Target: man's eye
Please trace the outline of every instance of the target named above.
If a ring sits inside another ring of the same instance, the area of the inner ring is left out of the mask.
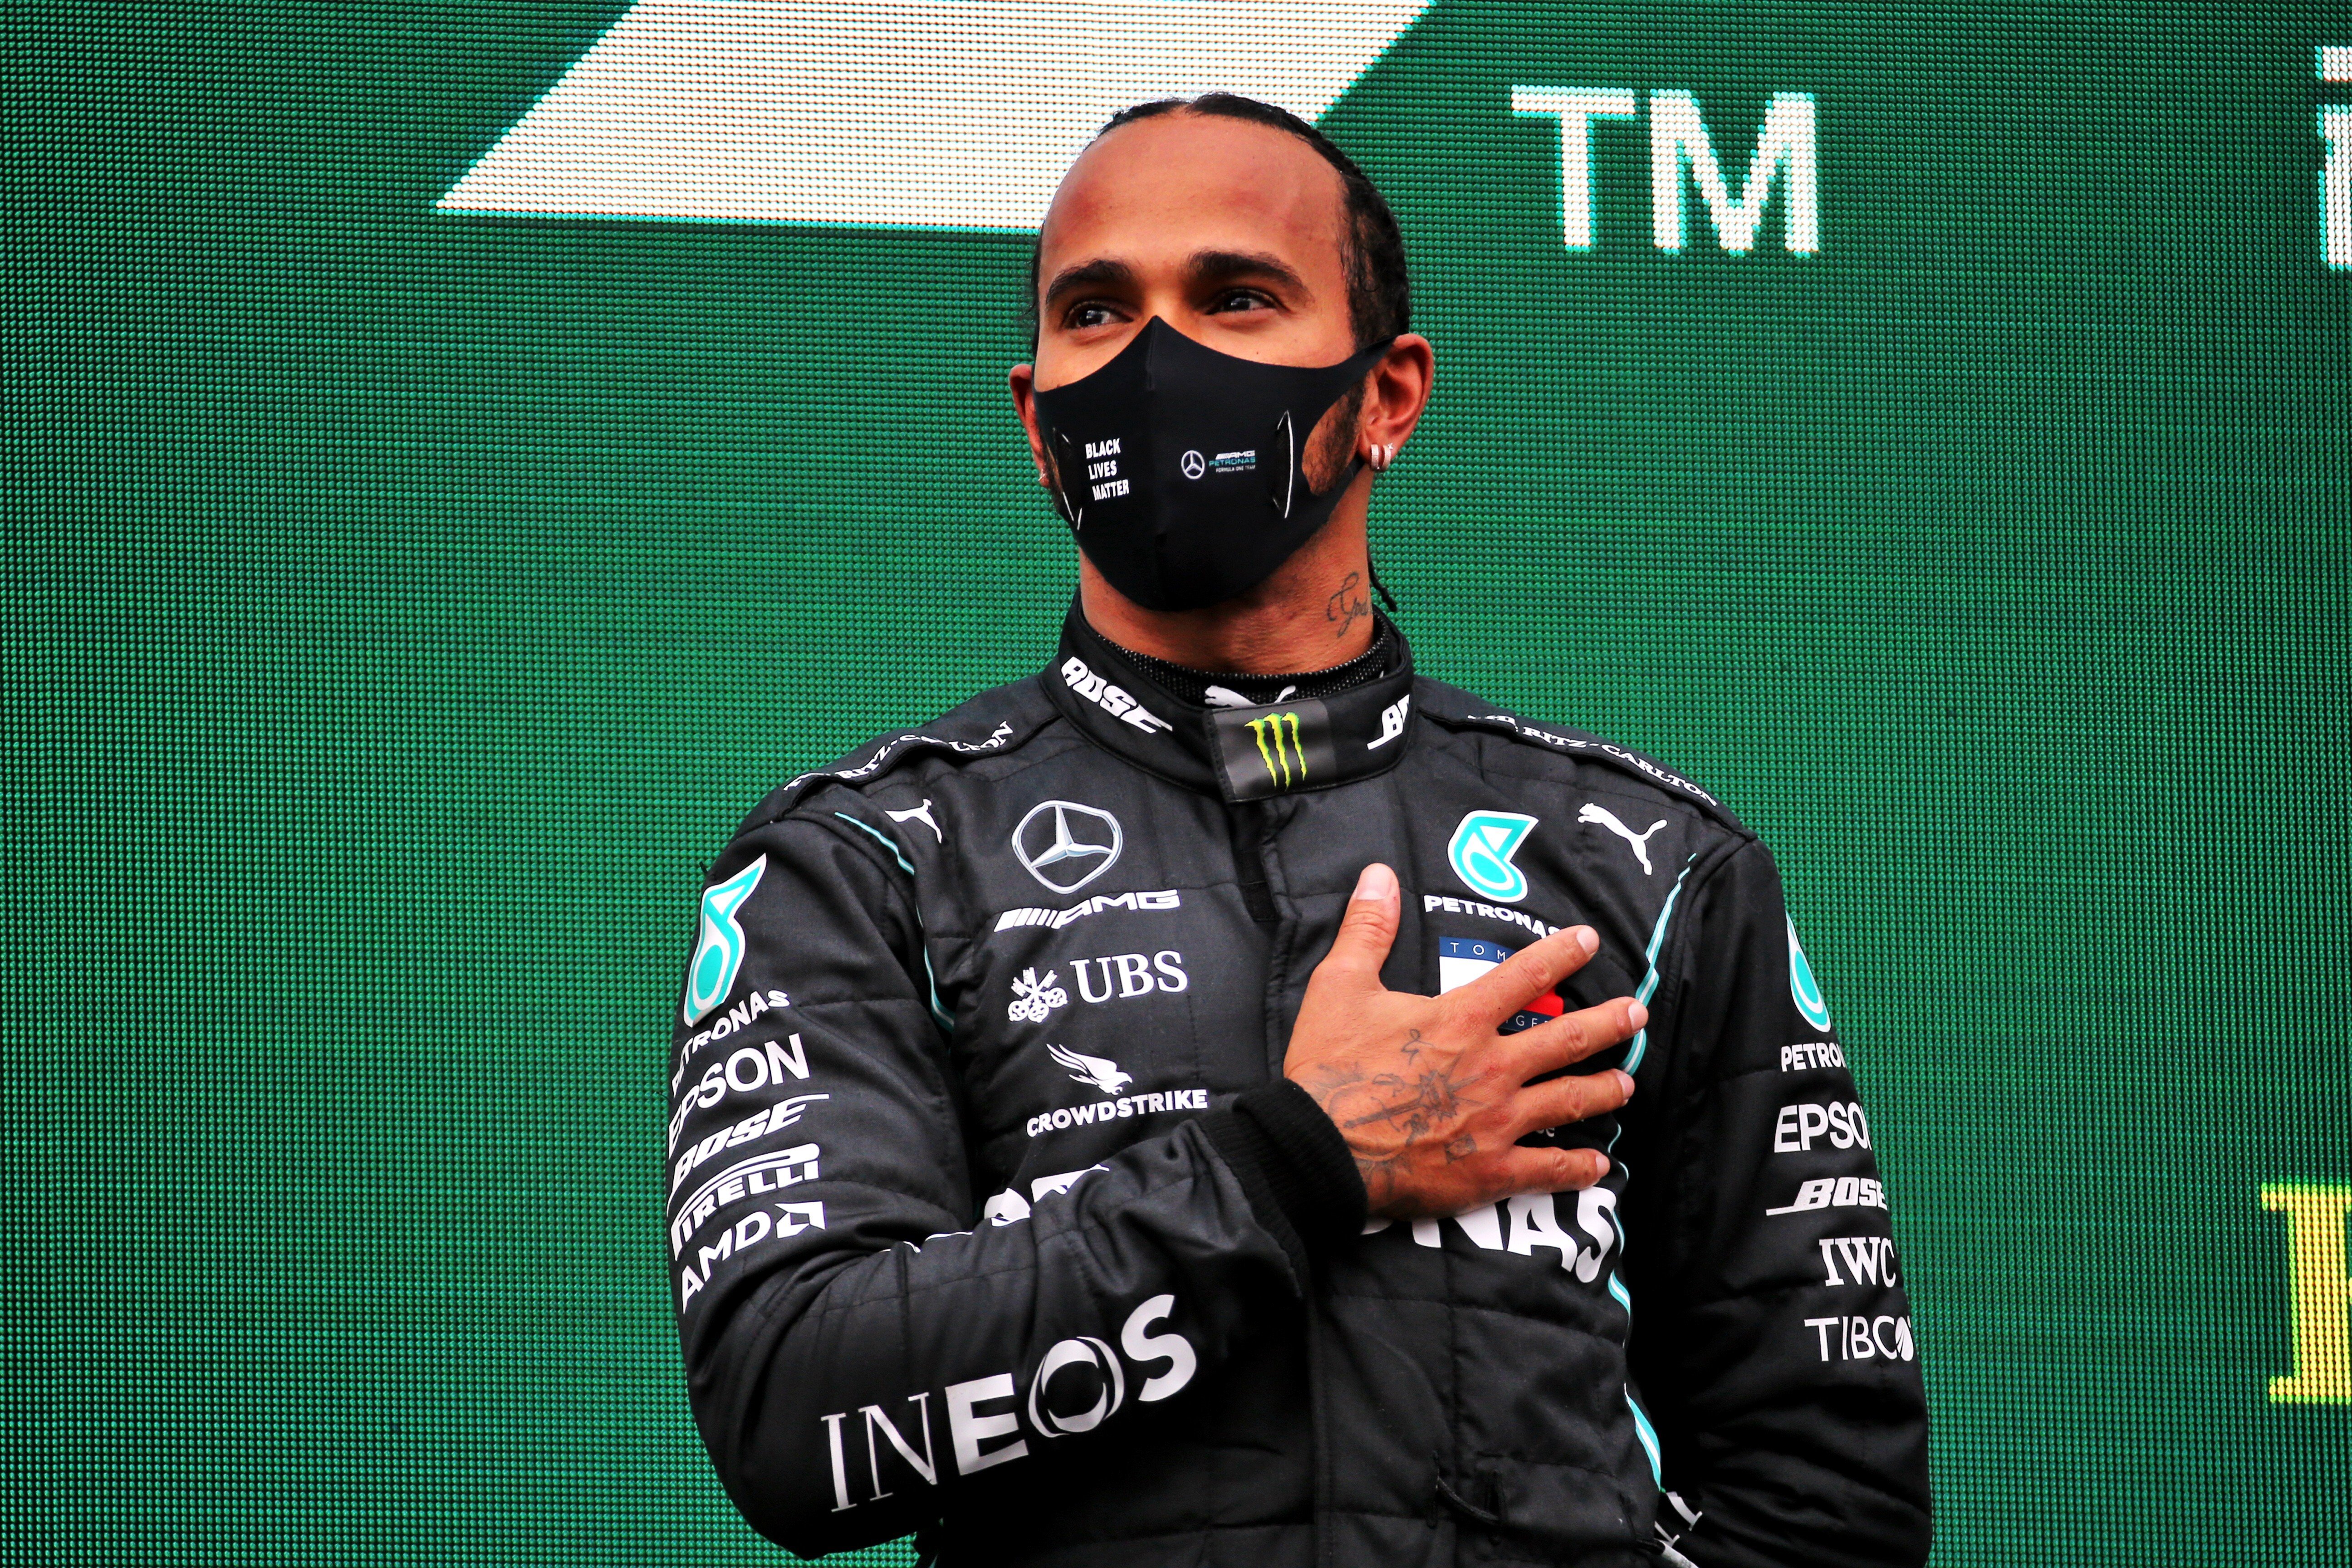
[[[1276,304],[1268,295],[1253,289],[1234,289],[1221,292],[1211,306],[1211,313],[1223,313],[1273,309]]]
[[[1117,319],[1116,313],[1109,305],[1095,302],[1083,302],[1072,307],[1065,315],[1064,323],[1066,330],[1083,330],[1112,324]]]

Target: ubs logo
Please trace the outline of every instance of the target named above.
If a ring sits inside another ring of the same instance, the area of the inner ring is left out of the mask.
[[[1108,870],[1123,850],[1123,832],[1116,817],[1102,809],[1061,800],[1050,800],[1035,805],[1024,816],[1012,837],[1012,847],[1023,866],[1042,885],[1057,893],[1072,893]]]

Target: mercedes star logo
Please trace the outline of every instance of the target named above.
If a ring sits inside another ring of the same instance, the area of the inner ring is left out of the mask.
[[[1069,894],[1100,876],[1117,861],[1123,847],[1123,834],[1118,820],[1108,811],[1062,800],[1050,800],[1035,805],[1024,816],[1012,837],[1012,847],[1024,868],[1042,885],[1058,893]]]
[[[1194,479],[1201,478],[1205,470],[1206,465],[1202,454],[1196,450],[1187,450],[1180,458],[1180,467],[1184,477]]]

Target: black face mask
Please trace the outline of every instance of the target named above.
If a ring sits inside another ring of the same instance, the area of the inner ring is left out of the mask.
[[[1036,422],[1054,461],[1058,505],[1085,553],[1114,588],[1139,605],[1156,611],[1191,610],[1233,598],[1259,584],[1323,525],[1362,463],[1357,458],[1326,491],[1315,493],[1303,472],[1307,443],[1318,422],[1387,352],[1385,343],[1328,368],[1281,366],[1234,357],[1199,344],[1155,316],[1109,363],[1076,382],[1035,395]]]

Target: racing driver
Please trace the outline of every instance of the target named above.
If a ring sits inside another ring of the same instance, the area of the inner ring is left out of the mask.
[[[1034,251],[1035,352],[1010,383],[1039,478],[1076,545],[1077,593],[1049,668],[782,785],[750,815],[709,874],[675,1041],[665,1171],[667,1265],[698,1426],[731,1499],[757,1530],[806,1555],[915,1535],[938,1563],[1189,1568],[1524,1563],[1776,1568],[1921,1563],[1930,1531],[1924,1391],[1869,1125],[1763,845],[1698,784],[1632,752],[1417,675],[1403,632],[1372,605],[1367,506],[1430,395],[1433,347],[1412,332],[1400,231],[1367,177],[1311,127],[1254,100],[1214,95],[1127,110],[1081,153],[1057,190]]]

